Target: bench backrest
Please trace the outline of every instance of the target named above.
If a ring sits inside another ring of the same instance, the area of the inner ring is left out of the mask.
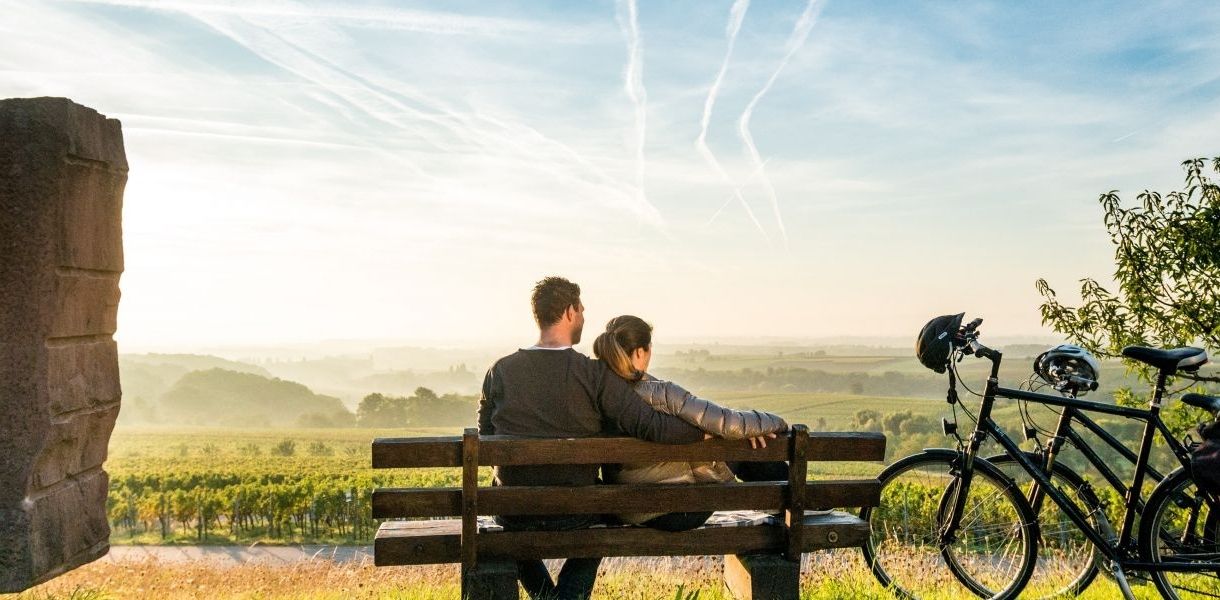
[[[536,439],[507,436],[479,436],[476,429],[467,429],[462,437],[380,438],[372,443],[373,468],[463,467],[461,488],[382,488],[373,494],[373,517],[384,518],[462,516],[462,562],[473,565],[477,549],[477,515],[533,515],[738,510],[785,511],[789,557],[800,556],[803,511],[847,507],[874,506],[879,502],[880,486],[876,479],[807,481],[808,461],[879,461],[884,459],[885,437],[878,433],[810,433],[804,425],[794,425],[787,436],[768,441],[767,448],[752,449],[747,441],[715,439],[684,445],[655,444],[631,438]],[[477,466],[545,465],[662,462],[668,461],[788,461],[788,481],[675,485],[637,484],[600,485],[561,489],[551,486],[478,487]]]

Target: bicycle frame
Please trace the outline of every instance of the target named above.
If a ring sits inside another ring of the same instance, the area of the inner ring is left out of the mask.
[[[1003,353],[979,346],[975,354],[991,360],[992,366],[974,430],[968,442],[958,486],[956,486],[950,514],[941,531],[942,541],[951,540],[959,526],[973,472],[973,464],[984,441],[989,438],[995,440],[1035,482],[1031,495],[1035,501],[1047,495],[1106,558],[1129,569],[1147,571],[1197,571],[1198,565],[1138,562],[1133,555],[1133,532],[1137,513],[1142,510],[1142,490],[1145,476],[1150,473],[1158,480],[1164,477],[1148,466],[1154,437],[1159,430],[1182,465],[1189,466],[1189,452],[1168,430],[1159,415],[1169,373],[1159,372],[1153,399],[1146,410],[1001,387],[998,383],[998,373]],[[1073,440],[1093,465],[1098,467],[1105,479],[1119,491],[1124,491],[1124,514],[1117,544],[1088,522],[1088,516],[1059,489],[1052,485],[1049,476],[1051,466],[1064,437]],[[1024,400],[1063,408],[1056,436],[1041,465],[1031,460],[991,417],[996,398]],[[1129,486],[1121,480],[1071,427],[1073,420],[1078,420],[1126,458],[1134,463],[1135,469]],[[1086,416],[1083,411],[1114,415],[1146,422],[1138,453],[1132,451]]]

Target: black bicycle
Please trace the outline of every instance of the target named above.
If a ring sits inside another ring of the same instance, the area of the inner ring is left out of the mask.
[[[1199,490],[1190,475],[1189,448],[1172,436],[1159,415],[1168,379],[1181,372],[1194,371],[1207,360],[1205,351],[1195,348],[1165,350],[1129,346],[1123,354],[1152,366],[1158,371],[1153,399],[1147,409],[1131,408],[998,386],[998,374],[1003,354],[978,343],[977,320],[959,329],[960,314],[948,339],[946,358],[950,382],[949,401],[957,406],[955,364],[968,354],[991,360],[991,371],[971,435],[964,440],[956,434],[954,422],[945,421],[946,434],[958,437],[958,449],[930,449],[895,462],[881,474],[882,504],[861,514],[873,527],[872,539],[863,551],[876,578],[902,598],[919,598],[964,589],[980,597],[1013,598],[1024,590],[1034,597],[1079,593],[1094,579],[1103,564],[1127,597],[1132,598],[1127,573],[1146,574],[1165,598],[1220,598],[1220,513],[1215,511],[1218,499]],[[1060,408],[1060,421],[1040,453],[1024,452],[992,418],[992,407],[999,397]],[[1116,532],[1089,481],[1056,459],[1065,443],[1076,447],[1121,499],[1120,526]],[[1145,423],[1138,451],[1132,451],[1084,413],[1109,414]],[[1135,469],[1128,485],[1073,427],[1075,423],[1092,432]],[[1165,476],[1148,466],[1153,440],[1159,431],[1181,466]],[[1220,398],[1187,393],[1181,400],[1220,416]],[[979,456],[980,447],[990,438],[1004,451],[992,460]],[[1145,477],[1160,481],[1145,502],[1142,493]],[[1033,587],[1026,587],[1037,573]]]

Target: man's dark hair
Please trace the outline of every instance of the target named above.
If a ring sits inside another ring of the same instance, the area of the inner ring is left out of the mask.
[[[557,323],[562,317],[567,308],[580,306],[580,286],[564,278],[553,276],[544,278],[535,285],[532,295],[532,306],[535,319],[539,327],[546,327]]]

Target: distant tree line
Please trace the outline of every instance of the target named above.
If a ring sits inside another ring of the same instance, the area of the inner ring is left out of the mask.
[[[361,427],[448,427],[475,424],[478,397],[453,394],[439,396],[433,391],[424,387],[418,387],[410,397],[397,397],[376,393],[365,396],[360,402],[356,412],[356,426]]]

